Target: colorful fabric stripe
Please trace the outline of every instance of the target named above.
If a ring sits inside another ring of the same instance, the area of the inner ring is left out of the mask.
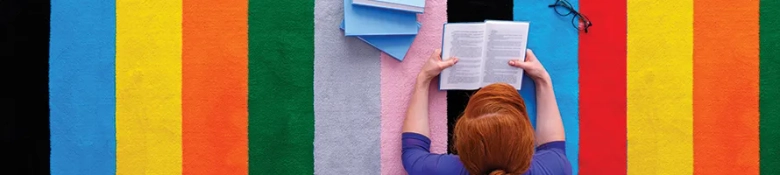
[[[321,1],[315,1],[314,10],[314,44],[314,88],[314,174],[359,174],[363,175],[380,174],[380,51],[354,37],[344,37],[344,33],[338,27],[344,17],[343,11],[344,1],[339,0]]]
[[[86,0],[76,1],[52,1],[51,8],[51,27],[49,72],[51,152],[50,158],[51,174],[115,174],[116,166],[115,105],[115,69],[115,21],[114,14],[115,6],[114,1]]]
[[[442,22],[480,22],[486,19],[531,21],[530,46],[551,74],[566,130],[568,157],[576,174],[780,174],[780,128],[780,90],[780,50],[777,14],[780,10],[780,1],[685,0],[681,1],[567,0],[595,23],[587,35],[571,27],[572,16],[561,16],[547,6],[555,1],[489,0],[427,0],[425,13],[417,15],[422,27],[406,59],[401,63],[354,38],[344,37],[337,27],[342,17],[343,1],[299,1],[231,0],[216,2],[201,0],[178,0],[157,2],[76,0],[72,2],[51,1],[49,64],[50,153],[50,174],[405,174],[400,161],[400,132],[414,79],[423,61],[441,45]],[[433,152],[443,153],[454,125],[474,91],[439,91],[433,82],[429,101]],[[525,98],[532,120],[536,121],[534,84],[526,78],[521,95]]]
[[[572,26],[572,16],[561,16],[553,9],[547,6],[552,2],[542,1],[534,1],[514,0],[514,21],[530,21],[530,33],[528,39],[528,48],[532,49],[540,61],[548,71],[553,82],[554,90],[565,130],[567,159],[572,163],[572,174],[578,174],[579,164],[577,164],[579,156],[579,139],[580,135],[579,126],[579,73],[578,56],[579,50],[578,30]],[[535,89],[529,78],[525,78],[520,92],[524,99],[535,99]],[[536,100],[526,100],[526,107],[530,109],[536,109]],[[579,0],[568,0],[575,10],[579,9]],[[535,121],[537,117],[535,111],[529,110],[530,121]]]
[[[182,174],[181,100],[182,28],[182,1],[161,1],[153,3],[141,3],[129,1],[117,2],[116,11],[116,160],[116,174]]]
[[[181,1],[166,1],[155,3],[145,3],[123,2],[117,3],[116,14],[117,21],[116,48],[116,104],[117,174],[181,174],[181,32]]]
[[[759,24],[758,1],[704,0],[694,0],[693,71],[693,170],[694,174],[708,175],[723,174],[759,174],[759,137],[758,133],[759,115],[758,107],[759,83],[759,49],[758,34]],[[725,23],[730,25],[721,25]]]
[[[667,0],[663,1],[647,0],[628,1],[627,56],[627,139],[628,144],[627,161],[628,174],[693,174],[692,88],[693,15],[693,0]]]
[[[448,0],[447,5],[447,21],[452,23],[461,22],[482,22],[487,19],[502,20],[512,20],[513,8],[513,0]],[[448,153],[453,153],[452,141],[453,131],[455,124],[467,105],[470,95],[477,91],[474,90],[447,90],[447,99],[448,146]],[[525,99],[526,102],[532,99]]]
[[[584,0],[580,2],[580,11],[594,22],[596,27],[586,33],[580,33],[579,37],[580,103],[580,153],[579,162],[572,162],[580,165],[580,174],[604,174],[617,175],[626,173],[626,75],[626,4],[626,0]]]
[[[50,87],[50,58],[54,58],[50,49],[50,36],[64,38],[69,36],[53,36],[51,32],[51,19],[57,19],[62,17],[51,17],[51,1],[3,1],[0,5],[0,25],[3,31],[2,38],[0,44],[4,46],[0,56],[4,61],[0,69],[4,78],[3,88],[5,93],[0,99],[0,133],[0,138],[5,152],[1,153],[4,160],[3,172],[23,172],[27,174],[50,174],[52,130],[50,120],[50,108],[54,107],[50,100],[55,94],[50,94],[51,90],[60,87]]]
[[[182,35],[182,99],[182,174],[248,174],[247,123],[247,77],[248,73],[247,56],[247,0],[223,0],[219,1],[199,0],[183,0]]]
[[[254,174],[313,174],[313,151],[314,119],[313,98],[314,27],[313,0],[285,1],[249,0],[248,33],[249,58],[248,93],[249,173]]]
[[[760,5],[760,100],[759,104],[760,108],[760,173],[765,175],[772,174],[780,174],[780,141],[780,49],[780,16],[776,15],[780,12],[780,1],[766,0],[761,0]]]
[[[381,174],[406,174],[401,161],[401,130],[411,95],[419,70],[435,49],[440,49],[442,40],[443,24],[447,22],[446,0],[435,0],[426,2],[425,13],[418,15],[418,20],[422,26],[405,59],[401,62],[382,52],[381,59],[381,149]],[[431,153],[446,153],[447,148],[446,91],[438,91],[438,81],[434,80],[430,87],[428,103],[428,109],[431,143]]]

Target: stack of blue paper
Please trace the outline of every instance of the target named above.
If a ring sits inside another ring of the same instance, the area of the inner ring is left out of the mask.
[[[420,25],[416,20],[417,11],[409,11],[382,7],[357,4],[353,4],[353,0],[344,0],[344,19],[339,27],[344,31],[345,36],[356,37],[398,60],[402,61],[404,58],[418,32]],[[397,2],[398,3],[409,3],[419,5],[417,1],[421,1],[423,5],[425,0],[372,0],[375,1],[381,1],[385,3]]]

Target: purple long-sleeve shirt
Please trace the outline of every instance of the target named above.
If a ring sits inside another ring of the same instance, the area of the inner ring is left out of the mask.
[[[419,133],[402,133],[402,157],[403,165],[409,175],[470,175],[463,165],[458,156],[449,154],[436,154],[430,153],[430,146],[431,142],[429,138],[420,134]],[[565,141],[555,141],[538,146],[532,159],[531,168],[523,175],[572,175],[571,165],[565,154]]]

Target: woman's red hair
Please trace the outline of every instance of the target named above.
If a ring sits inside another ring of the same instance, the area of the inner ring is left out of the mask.
[[[520,174],[524,173],[529,169],[534,151],[534,133],[528,117],[524,101],[515,88],[508,84],[498,83],[484,87],[471,97],[463,114],[454,128],[454,147],[466,169],[473,175],[485,175]]]

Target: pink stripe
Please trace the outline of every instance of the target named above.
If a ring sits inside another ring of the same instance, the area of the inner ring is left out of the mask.
[[[410,49],[402,63],[383,53],[381,59],[381,175],[387,175],[406,174],[401,161],[401,129],[416,76],[424,62],[434,50],[441,47],[442,28],[447,19],[446,10],[446,0],[427,0],[424,14],[418,15],[418,21],[423,25]],[[445,153],[447,145],[447,130],[446,91],[438,91],[438,81],[434,81],[431,87],[429,99],[429,112],[432,142],[432,153]]]

